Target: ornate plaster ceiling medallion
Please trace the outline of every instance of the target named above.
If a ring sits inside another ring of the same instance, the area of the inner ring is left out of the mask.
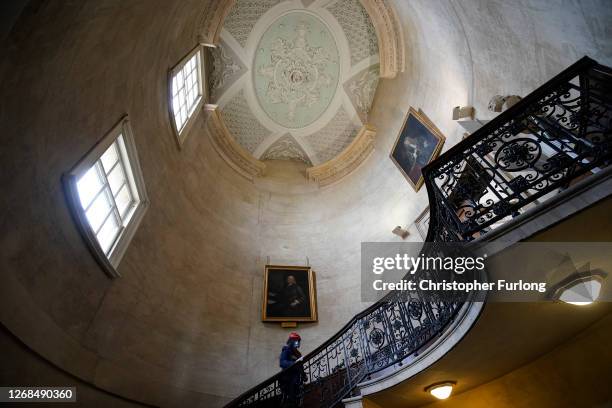
[[[317,120],[325,111],[331,102],[336,92],[340,74],[338,49],[335,40],[327,26],[317,17],[309,13],[297,11],[285,14],[272,23],[261,38],[254,60],[254,87],[259,103],[268,116],[278,124],[287,128],[300,128],[305,127]]]
[[[219,46],[212,54],[214,68],[209,78],[211,102],[218,105],[218,116],[228,131],[217,132],[215,142],[223,147],[223,157],[231,161],[230,166],[240,168],[243,175],[251,179],[264,173],[243,158],[245,153],[264,166],[264,161],[281,160],[302,161],[313,168],[312,176],[321,186],[329,184],[356,168],[367,157],[372,145],[373,131],[363,132],[371,107],[383,61],[379,59],[376,31],[369,14],[362,3],[367,2],[379,17],[386,9],[383,0],[232,0],[234,4],[221,29]],[[375,17],[384,26],[387,20]]]

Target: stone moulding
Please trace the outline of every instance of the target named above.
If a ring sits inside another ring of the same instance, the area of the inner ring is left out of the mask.
[[[359,167],[369,156],[374,149],[374,140],[376,136],[376,128],[366,124],[361,129],[353,141],[336,157],[318,166],[308,168],[306,171],[309,179],[318,183],[320,187],[329,185],[345,177]]]
[[[406,54],[403,30],[395,10],[388,0],[359,0],[368,14],[376,32],[378,42],[380,66],[380,77],[390,79],[395,77],[400,72],[404,72]],[[198,33],[198,42],[216,46],[219,42],[219,36],[225,19],[234,5],[236,0],[214,0],[199,18]]]
[[[199,19],[199,29],[197,41],[200,43],[211,45],[218,45],[220,33],[225,19],[233,7],[236,0],[212,0]]]
[[[405,42],[402,27],[393,6],[387,1],[383,0],[359,0],[367,12],[371,20],[377,35],[378,41],[380,65],[380,78],[395,78],[398,72],[404,72],[405,68]]]
[[[210,110],[210,116],[207,122],[208,133],[215,149],[225,162],[240,175],[251,181],[256,177],[263,175],[266,167],[264,163],[256,159],[247,151],[237,143],[227,128],[219,111],[216,107]]]

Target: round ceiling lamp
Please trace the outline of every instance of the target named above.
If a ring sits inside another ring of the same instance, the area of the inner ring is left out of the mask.
[[[600,279],[593,277],[592,279],[584,281],[577,282],[563,289],[560,294],[559,300],[565,303],[580,306],[588,305],[596,301],[600,294],[602,283]]]
[[[425,388],[425,391],[429,393],[436,398],[443,400],[449,398],[452,392],[453,388],[457,383],[453,381],[443,381],[445,382],[436,383],[429,386]]]
[[[559,284],[553,293],[553,299],[569,304],[577,306],[584,306],[592,304],[599,298],[603,284],[603,281],[607,275],[601,271],[597,270],[584,273],[579,273],[571,276]]]

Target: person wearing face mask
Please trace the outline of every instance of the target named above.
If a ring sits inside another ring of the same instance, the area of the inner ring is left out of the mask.
[[[279,380],[280,387],[283,395],[282,403],[281,407],[297,407],[301,406],[301,399],[300,392],[303,383],[306,379],[302,364],[300,363],[302,359],[302,355],[299,350],[301,338],[296,332],[291,332],[285,346],[283,346],[280,356],[280,367],[284,370]]]

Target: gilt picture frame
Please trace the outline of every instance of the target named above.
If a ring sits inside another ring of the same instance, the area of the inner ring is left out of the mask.
[[[390,158],[416,192],[419,191],[424,182],[424,179],[421,172],[422,168],[436,158],[439,154],[446,139],[444,136],[426,115],[422,111],[418,111],[410,107],[403,124],[394,144],[390,154]]]
[[[263,297],[262,304],[262,322],[314,322],[318,321],[316,295],[316,279],[315,272],[308,266],[296,266],[266,265],[264,272]]]

